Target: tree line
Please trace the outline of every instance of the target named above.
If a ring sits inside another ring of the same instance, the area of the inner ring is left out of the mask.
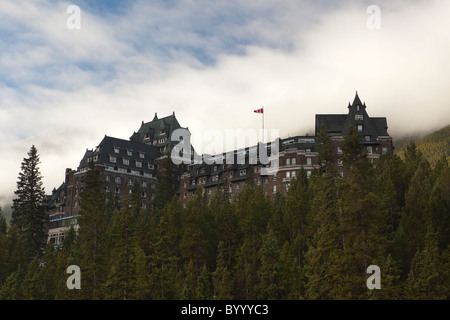
[[[450,169],[445,155],[432,167],[414,144],[408,144],[402,159],[396,155],[385,155],[374,165],[368,159],[356,130],[350,130],[343,146],[344,178],[339,175],[330,140],[322,129],[318,136],[319,159],[322,166],[307,177],[303,169],[290,184],[286,195],[279,193],[271,200],[249,174],[245,186],[232,202],[226,184],[209,200],[199,187],[186,208],[182,208],[171,184],[170,169],[160,179],[161,187],[151,214],[145,215],[140,208],[140,193],[136,185],[121,203],[111,200],[104,191],[99,171],[93,167],[88,172],[82,199],[78,233],[73,228],[68,231],[60,248],[45,244],[45,236],[40,233],[45,219],[44,198],[38,166],[39,158],[34,146],[22,164],[14,202],[11,227],[0,217],[0,299],[283,299],[450,299]],[[68,290],[66,267],[77,264],[81,270],[81,290]],[[368,265],[378,265],[381,270],[381,289],[369,290],[366,285]]]

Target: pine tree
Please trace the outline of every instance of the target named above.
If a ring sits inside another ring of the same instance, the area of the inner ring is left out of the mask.
[[[236,215],[233,207],[229,200],[229,193],[224,189],[220,189],[213,197],[209,206],[211,211],[215,216],[215,222],[214,222],[217,234],[217,239],[218,243],[222,242],[223,246],[222,250],[223,258],[228,269],[231,270],[235,254],[238,237],[238,224]]]
[[[24,300],[25,296],[22,287],[22,283],[25,276],[25,269],[20,264],[15,271],[8,276],[0,290],[0,300]]]
[[[106,235],[107,227],[109,223],[110,215],[107,211],[106,198],[103,186],[103,182],[100,176],[100,171],[92,164],[87,172],[84,191],[81,195],[81,215],[79,219],[78,244],[77,247],[77,260],[83,274],[82,282],[83,290],[78,290],[81,299],[101,299],[103,296],[102,287],[105,282],[105,278],[108,274],[105,269],[109,260],[107,246]]]
[[[168,157],[163,160],[158,172],[157,181],[158,188],[155,197],[153,207],[158,211],[163,209],[165,205],[171,201],[177,190],[176,183],[177,182],[174,168],[170,158]]]
[[[403,271],[407,273],[410,269],[412,260],[418,248],[422,250],[424,246],[424,240],[428,221],[426,221],[426,212],[431,190],[431,180],[430,182],[431,169],[427,161],[423,158],[418,165],[415,173],[410,181],[409,187],[405,196],[406,202],[405,211],[402,215],[396,235],[396,243],[398,254],[395,255],[400,257]]]
[[[169,220],[174,217],[171,217],[169,208],[164,208],[163,211],[165,214],[161,216],[156,233],[157,235],[155,243],[152,244],[153,249],[150,258],[150,270],[151,268],[150,280],[151,290],[153,299],[177,299],[177,293],[176,284],[177,266],[178,259],[176,256],[178,250],[173,250],[175,243],[173,242],[178,240],[171,237],[171,232],[173,226],[171,226]]]
[[[284,284],[282,276],[284,272],[283,265],[279,262],[280,254],[280,249],[277,240],[274,235],[272,230],[269,231],[263,238],[262,246],[258,254],[260,262],[260,266],[258,272],[258,299],[273,300],[281,298],[286,290],[286,288],[282,285]]]
[[[437,234],[433,229],[429,224],[425,241],[425,246],[422,250],[418,250],[413,259],[410,272],[406,284],[406,292],[409,299],[429,300],[436,299],[449,299],[450,292],[447,285],[449,284],[448,273],[444,268],[444,262],[440,254],[437,239]]]
[[[40,277],[41,260],[40,255],[36,254],[27,267],[27,271],[25,275],[24,279],[21,285],[22,290],[24,299],[29,300],[33,300],[42,299],[43,289],[42,279]]]
[[[437,238],[440,249],[445,249],[450,243],[450,170],[445,155],[437,163],[433,171],[434,181],[435,181],[429,196],[426,213],[426,221],[430,222],[437,233]]]
[[[231,300],[233,297],[232,293],[233,291],[233,285],[231,275],[225,259],[226,246],[223,241],[220,241],[218,247],[218,252],[216,262],[216,269],[213,273],[213,287],[214,291],[213,298],[219,300]]]
[[[112,249],[109,260],[109,272],[105,287],[108,299],[116,299],[127,300],[132,296],[135,272],[135,263],[134,248],[137,244],[137,240],[135,231],[136,213],[136,207],[140,207],[134,200],[130,192],[127,192],[121,209],[114,212],[108,233]]]
[[[193,198],[189,203],[184,213],[182,224],[182,238],[180,242],[180,248],[182,256],[185,260],[192,260],[195,269],[195,273],[198,277],[205,262],[210,267],[214,265],[215,253],[217,245],[211,243],[209,236],[214,231],[211,225],[212,219],[208,208],[206,195],[198,187]]]
[[[304,267],[299,266],[297,257],[293,252],[297,250],[294,248],[286,241],[283,246],[281,250],[279,261],[281,268],[281,280],[282,284],[281,287],[285,289],[282,291],[281,299],[291,299],[295,300],[302,299],[304,294],[306,279],[304,272]]]
[[[211,282],[210,275],[206,267],[206,265],[204,265],[201,272],[199,277],[198,278],[198,283],[196,293],[196,298],[199,300],[208,300],[212,299],[212,287]]]
[[[285,204],[283,208],[283,223],[287,231],[287,239],[291,246],[295,247],[297,263],[299,266],[303,264],[304,253],[307,249],[306,245],[307,239],[307,217],[309,213],[311,205],[311,197],[309,189],[309,182],[305,171],[302,169],[297,178],[292,181],[289,188]]]
[[[8,251],[7,226],[6,221],[1,212],[1,206],[0,209],[0,288],[7,276],[8,262],[8,257],[9,253]]]
[[[130,298],[136,300],[142,300],[150,298],[150,273],[148,265],[148,259],[144,251],[141,246],[136,243],[134,249],[135,264],[134,262],[135,270],[135,275],[132,281],[132,287],[134,289],[130,294]]]
[[[23,255],[25,264],[32,259],[36,254],[40,254],[46,241],[45,236],[45,225],[46,221],[45,204],[45,193],[42,184],[42,178],[39,167],[40,162],[37,150],[33,144],[28,154],[28,158],[24,158],[19,175],[19,179],[15,193],[16,197],[13,201],[13,208],[11,224],[18,229],[23,247]]]

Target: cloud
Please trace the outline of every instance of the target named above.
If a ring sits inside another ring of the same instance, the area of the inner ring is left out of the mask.
[[[381,30],[369,30],[366,24],[368,3],[363,5],[355,1],[332,2],[328,1],[285,1],[282,6],[278,1],[136,1],[123,3],[113,2],[113,10],[107,11],[108,6],[81,1],[81,30],[66,29],[67,7],[72,3],[39,0],[31,2],[3,1],[0,11],[0,140],[3,155],[0,159],[0,199],[11,198],[22,160],[33,143],[37,146],[42,162],[41,167],[47,192],[62,183],[65,167],[76,168],[86,149],[95,147],[105,135],[126,139],[145,121],[150,121],[156,111],[160,117],[175,113],[182,126],[188,126],[193,135],[200,136],[209,130],[261,128],[261,117],[252,111],[258,107],[265,106],[266,128],[280,129],[281,136],[304,134],[314,128],[315,113],[345,113],[348,102],[353,100],[355,89],[366,103],[370,116],[387,116],[390,134],[441,127],[447,124],[450,115],[448,102],[450,61],[450,29],[446,15],[450,8],[447,1],[379,1],[381,10]]]

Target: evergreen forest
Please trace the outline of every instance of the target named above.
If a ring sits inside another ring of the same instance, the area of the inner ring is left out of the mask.
[[[34,145],[23,162],[17,185],[10,225],[0,216],[0,299],[19,299],[184,300],[248,300],[380,299],[443,300],[450,298],[450,168],[445,153],[431,165],[413,142],[406,147],[401,158],[397,155],[383,155],[379,163],[371,163],[363,152],[362,143],[355,129],[351,130],[344,142],[343,152],[344,178],[338,174],[330,140],[322,130],[318,137],[319,157],[322,165],[309,176],[303,171],[292,181],[286,194],[279,193],[270,198],[250,175],[243,190],[232,201],[225,185],[209,200],[199,187],[185,209],[181,207],[168,170],[159,178],[160,187],[151,214],[145,216],[140,207],[140,193],[133,189],[121,203],[109,198],[104,190],[98,169],[92,167],[87,176],[81,204],[80,230],[76,232],[72,227],[65,236],[63,246],[56,248],[47,242],[42,230],[46,220],[42,179],[39,170],[39,155]],[[69,290],[66,284],[69,275],[66,271],[69,265],[78,265],[81,271],[81,289]],[[381,273],[381,289],[368,290],[366,282],[370,275],[366,269],[371,265],[379,266]]]

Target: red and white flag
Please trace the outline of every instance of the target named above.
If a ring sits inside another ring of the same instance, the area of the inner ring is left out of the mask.
[[[263,113],[263,108],[259,108],[261,109],[254,110],[255,113]]]

